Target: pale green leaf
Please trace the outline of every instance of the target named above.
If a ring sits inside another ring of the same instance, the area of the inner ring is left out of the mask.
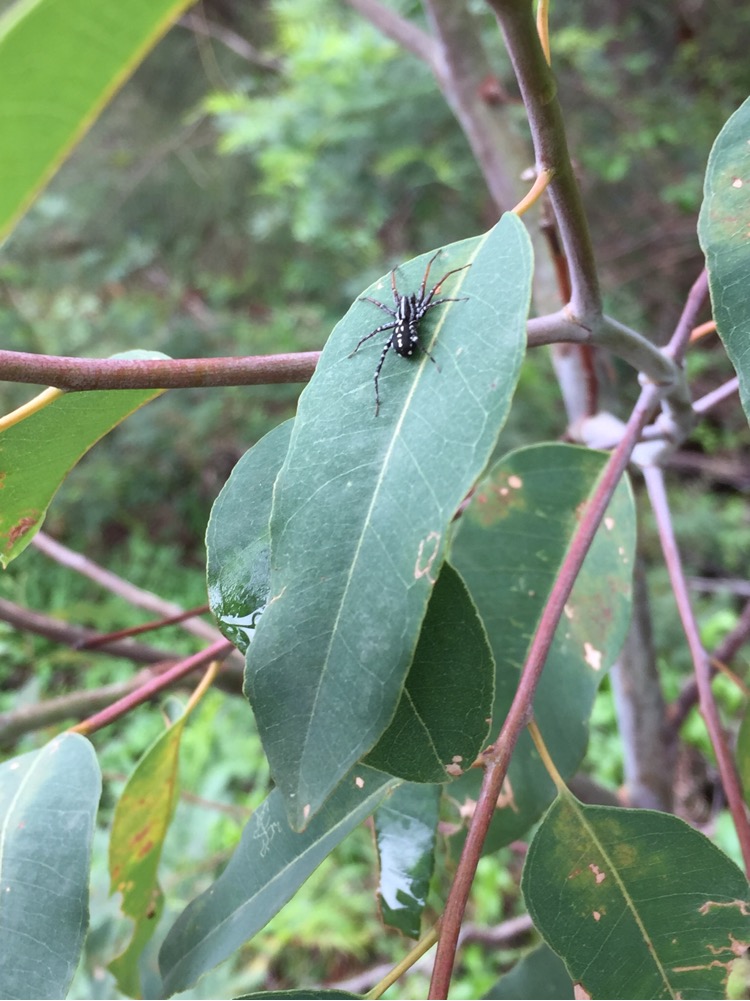
[[[0,160],[0,241],[14,225],[116,91],[174,21],[192,0],[71,0],[20,0],[0,18],[0,113],[2,149]]]
[[[0,765],[0,998],[64,999],[78,963],[88,924],[88,885],[92,839],[102,780],[91,743],[77,734],[62,734],[41,749],[11,759]]]
[[[39,398],[40,406],[36,406],[25,416],[23,409],[0,419],[0,483],[2,487],[2,506],[0,510],[0,564],[6,566],[26,548],[42,525],[48,507],[66,475],[96,442],[136,410],[161,394],[164,390],[111,390],[88,392],[66,392],[48,391]],[[116,356],[120,358],[166,358],[157,352],[132,351]]]

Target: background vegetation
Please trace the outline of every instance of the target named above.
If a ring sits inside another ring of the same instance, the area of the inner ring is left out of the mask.
[[[498,215],[466,140],[426,67],[351,7],[327,0],[204,0],[169,31],[115,97],[12,234],[0,254],[0,339],[7,350],[102,358],[132,348],[149,348],[177,358],[318,350],[339,316],[373,278],[415,253],[487,230]],[[577,3],[553,6],[550,25],[559,95],[596,249],[606,309],[664,344],[703,260],[695,235],[708,150],[724,122],[750,91],[746,46],[750,10],[737,3]],[[110,433],[66,479],[49,513],[44,531],[126,579],[188,609],[205,603],[205,530],[212,503],[244,450],[294,412],[299,385],[193,389],[166,394]],[[258,938],[183,997],[229,996],[234,992],[343,981],[360,970],[396,962],[405,951],[399,934],[383,930],[371,904],[376,882],[370,834],[363,827],[343,843]],[[197,708],[183,737],[181,796],[159,869],[167,906],[160,928],[166,929],[191,898],[211,884],[270,785],[265,757],[241,699],[213,690]],[[750,530],[747,421],[734,400],[717,407],[669,462],[673,510],[704,645],[713,650],[735,626],[745,603]],[[152,704],[93,738],[105,780],[94,846],[90,934],[70,997],[115,997],[107,964],[127,940],[116,898],[109,898],[104,860],[114,805],[137,760],[165,726],[157,705]],[[0,621],[0,713],[131,678],[130,661],[93,655]],[[0,597],[64,623],[114,632],[154,617],[32,548],[0,576]],[[487,930],[523,911],[517,883],[524,850],[516,844],[482,860],[469,909],[470,935],[453,988],[455,997],[482,997],[519,954],[511,937],[490,948]],[[675,808],[740,860],[704,730],[693,708],[682,726]],[[651,597],[656,661],[666,702],[676,701],[691,667],[647,505],[641,504],[642,551]],[[565,435],[568,420],[552,365],[539,350],[527,358],[499,451]],[[606,681],[595,706],[585,771],[601,788],[617,791],[625,779],[612,696]],[[525,137],[525,114],[490,8],[467,5],[493,63],[492,95]],[[718,340],[708,340],[688,358],[687,374],[696,396],[729,378],[733,371]],[[43,746],[61,726],[59,721],[0,741],[7,757]],[[608,361],[610,392],[624,418],[634,395],[629,372]],[[175,626],[158,633],[158,645],[185,656],[200,649],[199,640]],[[426,914],[438,916],[449,885],[450,864],[433,880]],[[720,679],[715,689],[729,720],[744,700],[734,685]],[[30,397],[29,387],[1,383],[0,408],[5,413]],[[424,995],[426,973],[415,971],[390,996]],[[143,962],[143,997],[157,989],[155,945]],[[402,0],[391,6],[425,27],[421,5]]]

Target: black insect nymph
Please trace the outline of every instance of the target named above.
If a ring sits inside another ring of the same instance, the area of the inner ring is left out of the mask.
[[[389,314],[393,319],[389,322],[378,327],[363,337],[348,357],[353,357],[361,345],[379,333],[388,330],[392,331],[385,343],[374,376],[376,405],[374,413],[377,417],[380,407],[379,378],[386,356],[391,348],[402,357],[410,358],[420,351],[428,355],[431,361],[440,369],[432,355],[420,342],[419,324],[429,310],[439,305],[450,302],[463,301],[467,297],[434,299],[434,297],[448,277],[471,266],[467,265],[450,270],[426,293],[427,284],[431,267],[440,252],[439,249],[428,262],[418,293],[402,295],[396,287],[396,268],[391,271],[391,285],[394,299],[395,309],[369,296],[362,297],[362,301],[369,301]]]

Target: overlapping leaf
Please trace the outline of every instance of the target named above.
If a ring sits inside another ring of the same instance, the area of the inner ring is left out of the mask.
[[[159,960],[165,991],[169,994],[186,989],[204,973],[224,960],[265,925],[293,895],[328,854],[354,827],[371,814],[390,789],[396,786],[395,780],[364,766],[356,766],[303,834],[295,833],[288,826],[282,796],[275,789],[257,810],[244,829],[240,843],[219,879],[187,907],[170,931],[162,947]]]
[[[302,828],[356,760],[372,748],[394,715],[413,656],[427,604],[444,555],[447,529],[453,514],[487,460],[508,411],[521,360],[530,290],[531,261],[528,237],[518,218],[507,215],[488,235],[446,249],[435,266],[437,276],[469,262],[473,267],[450,278],[441,294],[467,298],[437,308],[423,321],[421,333],[440,370],[426,356],[408,361],[392,352],[382,372],[380,415],[375,417],[372,377],[380,350],[377,342],[348,357],[359,339],[385,316],[368,303],[357,302],[333,332],[311,383],[302,395],[287,456],[276,482],[271,527],[271,597],[249,652],[246,682],[274,777],[284,795],[293,825]],[[398,273],[401,290],[417,288],[428,259],[426,254]],[[374,297],[390,295],[385,281],[369,291]]]
[[[446,564],[432,593],[415,654],[395,716],[375,748],[365,757],[365,763],[395,776],[414,782],[444,782],[456,777],[473,762],[487,735],[494,690],[494,663],[485,631],[465,586],[456,571]],[[291,421],[271,431],[242,457],[213,506],[207,534],[209,599],[224,634],[245,652],[268,599],[270,548],[268,524],[273,484],[288,446]]]
[[[88,883],[92,838],[102,782],[92,745],[78,734],[64,734],[41,749],[12,759],[0,765],[0,996],[4,998],[64,998],[78,964],[88,924]]]
[[[453,567],[445,563],[431,595],[414,656],[395,715],[376,745],[364,758],[366,764],[411,782],[442,783],[456,778],[470,767],[486,741],[493,705],[495,665],[484,628],[465,585]]]
[[[0,420],[0,483],[2,487],[2,506],[0,510],[0,564],[5,566],[25,549],[41,526],[48,507],[65,477],[88,450],[107,433],[136,410],[161,394],[164,390],[119,390],[80,393],[48,391],[37,399],[40,406],[31,406],[29,414],[24,407]],[[115,356],[121,358],[166,358],[160,352],[132,351]]]
[[[742,872],[705,837],[674,816],[649,811],[585,806],[568,795],[555,802],[535,835],[528,852],[522,885],[529,912],[548,943],[564,960],[574,982],[580,983],[588,996],[596,998],[724,998],[730,962],[750,945],[750,889]]]
[[[528,953],[484,995],[485,1001],[526,1001],[530,998],[541,999],[548,1001],[572,1001],[574,994],[572,982],[563,962],[546,944],[542,944]]]
[[[748,277],[750,270],[750,148],[747,141],[750,130],[750,98],[728,120],[719,135],[710,154],[705,181],[704,199],[699,220],[699,237],[706,257],[714,316],[718,331],[739,377],[740,395],[746,414],[750,420],[750,296],[748,292]]]
[[[607,457],[601,453],[563,444],[548,444],[517,450],[501,460],[478,486],[462,516],[450,556],[464,578],[485,625],[496,660],[496,689],[492,732],[498,733],[516,690],[519,674],[545,603],[578,523],[582,506],[594,490]],[[566,776],[575,772],[585,751],[588,735],[588,720],[597,686],[622,646],[628,625],[635,540],[635,512],[629,485],[624,481],[617,489],[578,578],[552,645],[534,703],[535,716],[558,769]],[[523,733],[515,750],[502,800],[491,828],[486,848],[493,849],[525,833],[556,794],[527,733]],[[469,773],[452,786],[453,795],[475,798],[479,778]]]
[[[25,210],[115,92],[191,0],[105,0],[28,0],[14,4],[0,20],[0,116],[3,154],[0,158],[0,240]]]
[[[270,537],[269,526],[273,486],[286,454],[293,422],[287,421],[270,431],[240,459],[213,505],[206,535],[208,596],[212,611],[223,634],[244,653],[247,649],[257,620],[268,599],[270,586]]]
[[[375,813],[375,831],[380,864],[379,896],[383,922],[416,939],[420,933],[421,918],[426,902],[434,866],[434,854],[441,793],[441,786],[408,784],[399,787]]]

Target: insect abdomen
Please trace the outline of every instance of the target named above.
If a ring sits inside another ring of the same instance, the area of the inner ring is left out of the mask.
[[[418,328],[417,326],[419,318],[415,295],[402,297],[398,307],[397,324],[394,331],[393,340],[393,347],[398,354],[405,357],[411,357],[414,353],[419,342]]]

